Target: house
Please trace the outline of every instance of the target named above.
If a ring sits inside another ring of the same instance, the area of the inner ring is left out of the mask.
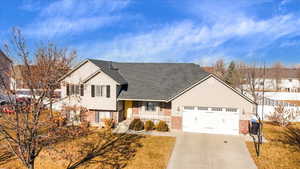
[[[282,68],[280,69],[280,73],[277,72],[279,71],[273,68],[266,68],[265,70],[265,74],[264,76],[262,70],[261,73],[256,80],[258,85],[257,88],[261,89],[264,87],[262,87],[264,84],[265,91],[274,92],[300,92],[300,69],[296,68]],[[265,81],[263,84],[263,77],[265,77]]]
[[[10,79],[9,75],[11,68],[12,64],[12,60],[10,59],[0,50],[0,79],[1,77],[0,86],[0,95],[3,92],[4,88],[7,89],[9,89]]]
[[[190,63],[125,63],[88,59],[76,66],[60,79],[62,86],[62,103],[69,106],[85,107],[88,111],[86,113],[86,118],[92,125],[99,126],[103,125],[103,120],[107,118],[113,118],[117,122],[139,118],[142,120],[152,120],[156,122],[163,120],[167,122],[171,130],[178,130],[182,131],[238,135],[240,132],[245,133],[248,131],[248,122],[251,115],[256,111],[256,103],[212,74],[204,71],[198,65]],[[74,112],[69,116],[73,117],[78,112]]]
[[[256,71],[256,75],[257,77],[255,80],[256,87],[258,90],[262,90],[264,84],[264,87],[265,91],[274,92],[300,92],[300,68],[291,68],[285,67],[278,69],[272,67],[266,68],[265,69],[265,74],[262,68]],[[215,68],[213,67],[208,66],[206,67],[202,67],[205,71],[213,73]],[[249,84],[244,84],[240,87],[246,90],[249,88]],[[244,72],[244,77],[247,77],[247,73],[248,71],[249,70],[245,69],[241,71]],[[264,79],[265,76],[265,81]]]
[[[22,71],[23,73],[26,69],[27,68],[23,65],[15,65],[13,66],[14,74],[15,75],[11,76],[10,82],[10,86],[11,90],[13,90],[18,98],[28,98],[32,97],[31,90],[27,85],[23,78]],[[54,97],[56,98],[60,98],[61,93],[60,89],[56,89],[54,92]],[[33,70],[34,71],[38,69],[34,66],[36,65],[30,65],[32,71]],[[38,89],[41,87],[37,86],[35,88],[36,90],[40,90]],[[39,83],[34,83],[37,84]]]

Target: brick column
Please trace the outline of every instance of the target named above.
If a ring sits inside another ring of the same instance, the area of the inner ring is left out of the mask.
[[[240,131],[238,131],[242,134],[248,134],[249,132],[249,120],[240,120],[239,123],[239,127]]]
[[[180,116],[172,116],[171,119],[171,129],[180,130],[182,130],[182,117]]]

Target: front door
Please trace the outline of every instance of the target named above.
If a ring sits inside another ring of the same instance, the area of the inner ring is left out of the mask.
[[[131,119],[132,117],[132,101],[125,101],[125,117],[123,118],[127,119]]]

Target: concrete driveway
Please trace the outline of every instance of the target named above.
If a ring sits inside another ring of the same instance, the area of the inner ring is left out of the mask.
[[[186,133],[182,133],[177,136],[176,144],[169,162],[168,169],[258,169],[251,158],[243,139],[238,136],[220,135],[204,134]]]

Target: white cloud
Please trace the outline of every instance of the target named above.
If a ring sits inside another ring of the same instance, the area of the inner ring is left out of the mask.
[[[300,27],[300,19],[292,15],[284,15],[282,16],[276,16],[267,20],[256,21],[256,20],[249,18],[243,18],[231,23],[226,23],[218,22],[211,26],[209,26],[189,21],[180,22],[167,25],[152,30],[152,31],[135,34],[129,34],[118,36],[113,40],[109,41],[101,41],[83,44],[79,44],[75,46],[81,54],[87,57],[94,57],[102,59],[121,61],[137,61],[141,62],[146,61],[159,62],[164,61],[181,62],[186,60],[203,63],[207,65],[213,62],[219,58],[233,58],[230,52],[237,50],[241,50],[244,48],[250,52],[266,47],[278,39],[286,36],[300,34],[300,30],[296,28]],[[247,44],[235,46],[229,50],[223,47],[224,44],[233,39],[241,39]]]
[[[72,34],[87,31],[91,31],[111,24],[116,22],[120,20],[121,16],[118,12],[124,8],[127,7],[130,1],[128,0],[116,0],[112,1],[108,0],[88,0],[84,1],[78,0],[60,0],[52,3],[45,7],[40,9],[39,17],[31,24],[26,26],[24,30],[25,34],[29,35],[33,37],[45,37],[50,38],[65,35],[69,33]]]

